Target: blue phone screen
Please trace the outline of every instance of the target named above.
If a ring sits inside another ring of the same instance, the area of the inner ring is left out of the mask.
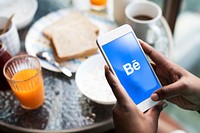
[[[132,32],[131,32],[127,34],[110,42],[107,44],[102,46],[103,49],[118,78],[125,89],[136,105],[143,101],[150,97],[152,93],[153,92],[161,87],[161,86],[149,64],[147,60],[135,38]]]

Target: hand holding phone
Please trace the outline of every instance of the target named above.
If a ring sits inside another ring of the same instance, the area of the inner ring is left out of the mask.
[[[158,103],[152,101],[150,97],[153,92],[161,87],[161,85],[157,77],[147,59],[134,33],[132,29],[129,25],[126,24],[116,29],[105,34],[100,35],[97,40],[97,44],[107,63],[110,68],[117,77],[120,82],[126,91],[133,101],[142,112],[146,111],[148,109],[154,105]]]
[[[121,84],[118,81],[114,75],[106,65],[105,67],[105,75],[108,82],[111,87],[113,92],[117,99],[117,103],[116,104],[113,108],[112,112],[113,122],[115,127],[115,131],[121,133],[143,133],[148,131],[149,133],[153,133],[157,132],[158,125],[158,121],[160,113],[167,105],[167,103],[163,102],[161,102],[157,104],[144,113],[139,111],[139,110],[132,100],[125,91]],[[133,128],[133,127],[137,127],[138,128]]]

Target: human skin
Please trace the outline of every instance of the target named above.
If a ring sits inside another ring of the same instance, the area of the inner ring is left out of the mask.
[[[115,128],[115,132],[118,133],[143,133],[148,131],[148,133],[155,133],[157,132],[158,124],[158,120],[160,113],[167,105],[165,102],[161,102],[144,113],[139,110],[135,104],[130,98],[122,86],[107,66],[105,66],[105,75],[110,86],[117,100],[116,104],[113,109],[113,120]]]
[[[184,109],[192,110],[200,112],[200,78],[197,77],[183,68],[176,64],[171,61],[163,55],[157,51],[148,44],[139,39],[139,41],[146,55],[150,57],[152,61],[151,64],[159,79],[163,87],[154,92],[151,97],[153,101],[159,101],[166,100],[177,105],[178,106]],[[117,100],[116,104],[113,109],[113,119],[115,127],[116,133],[121,133],[123,132],[128,133],[132,133],[136,132],[138,133],[142,132],[155,133],[157,132],[158,124],[158,120],[161,110],[167,106],[166,102],[161,102],[144,113],[141,112],[130,98],[117,79],[106,65],[105,67],[105,75],[110,86]]]
[[[139,40],[140,43],[145,53],[150,57],[153,62],[152,65],[163,87],[154,92],[151,97],[153,101],[159,101],[166,100],[184,109],[198,111],[200,110],[200,78],[197,77],[183,68],[176,64],[171,61],[163,55],[162,54],[158,52],[149,45],[141,40]]]

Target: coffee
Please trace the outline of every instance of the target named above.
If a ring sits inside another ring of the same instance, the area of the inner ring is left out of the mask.
[[[133,16],[134,19],[142,20],[146,21],[154,19],[152,17],[145,15],[136,15],[138,16]]]
[[[137,37],[148,43],[152,44],[156,42],[159,38],[160,34],[160,29],[158,25],[157,26],[157,22],[159,22],[161,17],[162,17],[162,11],[160,7],[158,5],[151,1],[137,1],[133,2],[132,2],[126,6],[125,12],[126,18],[126,23],[130,25],[133,29]]]

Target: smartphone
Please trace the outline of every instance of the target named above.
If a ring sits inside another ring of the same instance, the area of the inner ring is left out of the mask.
[[[155,73],[147,59],[147,58],[142,48],[139,43],[135,34],[130,25],[126,24],[125,24],[107,33],[103,34],[100,35],[97,39],[97,44],[102,54],[108,65],[109,66],[124,88],[133,101],[142,112],[146,111],[147,110],[156,104],[158,103],[153,101],[152,101],[150,97],[153,92],[158,89],[161,88],[161,84],[158,79]]]

